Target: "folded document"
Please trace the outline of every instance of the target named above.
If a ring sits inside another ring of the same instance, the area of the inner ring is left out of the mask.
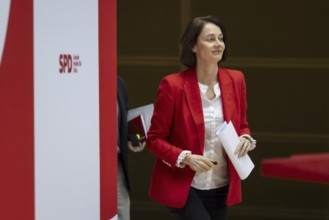
[[[223,124],[216,133],[220,138],[220,140],[226,152],[230,159],[240,178],[242,180],[246,179],[254,168],[254,165],[250,158],[248,154],[240,158],[239,158],[237,154],[234,154],[234,152],[240,141],[240,140],[237,134],[231,121],[227,124],[225,121]]]

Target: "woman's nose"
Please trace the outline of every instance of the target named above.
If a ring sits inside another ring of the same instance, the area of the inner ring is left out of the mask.
[[[221,46],[222,44],[223,43],[219,40],[216,40],[215,45],[217,47]]]
[[[224,44],[222,40],[218,39],[217,39],[215,43],[216,48],[217,47],[225,45]]]

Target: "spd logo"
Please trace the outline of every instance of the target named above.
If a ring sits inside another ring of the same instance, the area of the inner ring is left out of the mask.
[[[60,65],[59,71],[61,74],[66,73],[78,73],[78,68],[81,67],[82,63],[81,64],[80,56],[78,55],[64,54],[60,54],[59,57],[59,67]]]

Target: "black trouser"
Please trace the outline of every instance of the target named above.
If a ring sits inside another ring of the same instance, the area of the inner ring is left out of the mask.
[[[228,186],[223,187],[215,189],[207,190],[199,190],[191,187],[186,204],[183,208],[172,208],[168,207],[170,211],[177,220],[227,220],[227,210],[226,201],[228,190]]]

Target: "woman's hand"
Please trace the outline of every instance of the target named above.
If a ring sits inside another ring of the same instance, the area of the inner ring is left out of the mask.
[[[186,164],[189,165],[190,168],[198,173],[206,172],[215,167],[215,162],[206,157],[200,155],[192,154],[190,155],[188,155],[188,160]]]
[[[240,137],[240,142],[237,147],[234,153],[239,155],[238,156],[239,158],[245,156],[249,151],[253,150],[252,144],[251,141],[246,138],[242,137]]]

